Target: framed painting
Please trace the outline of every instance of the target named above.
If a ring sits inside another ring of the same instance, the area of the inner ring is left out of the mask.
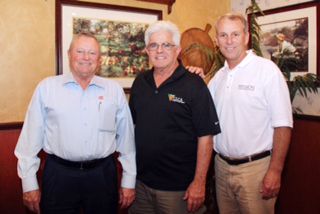
[[[318,52],[320,46],[318,40],[319,30],[318,26],[319,20],[319,2],[315,1],[274,9],[263,11],[263,14],[257,14],[257,21],[261,29],[261,41],[260,46],[264,57],[276,62],[281,57],[282,62],[286,64],[290,71],[290,81],[297,75],[304,75],[307,73],[319,74],[319,70],[320,60]]]
[[[162,11],[124,6],[96,3],[68,0],[56,0],[56,39],[57,61],[57,74],[61,74],[65,72],[70,72],[67,51],[74,35],[83,32],[90,33],[96,36],[100,44],[102,57],[100,69],[98,75],[118,81],[123,88],[128,92],[136,75],[141,72],[149,68],[148,58],[144,50],[145,46],[144,41],[144,33],[149,24],[162,19]]]

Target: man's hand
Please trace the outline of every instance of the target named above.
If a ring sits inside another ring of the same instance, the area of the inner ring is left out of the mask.
[[[187,189],[183,199],[186,200],[187,200],[187,206],[188,212],[194,212],[198,210],[203,204],[205,199],[205,183],[202,183],[194,181],[189,185],[188,189]]]
[[[188,201],[187,202],[187,208],[189,212],[194,212],[196,211],[202,206],[205,199],[205,188],[207,171],[210,163],[212,152],[213,139],[212,135],[207,135],[198,138],[198,146],[197,157],[196,170],[195,174],[194,179],[187,189],[183,199]]]
[[[285,160],[286,155],[289,147],[291,135],[291,128],[289,127],[278,127],[274,129],[273,144],[273,150],[270,163],[269,168],[262,182],[262,186],[260,192],[262,193],[262,197],[265,199],[269,199],[277,196],[279,192],[281,184],[281,175],[283,168]]]
[[[31,191],[23,193],[23,201],[24,205],[28,207],[28,209],[35,213],[40,214],[40,202],[41,194],[39,190],[35,190]]]
[[[269,169],[266,174],[262,182],[262,188],[260,191],[261,194],[264,199],[268,199],[272,198],[277,197],[278,194],[280,189],[281,181],[281,174],[275,171]]]
[[[186,68],[189,72],[194,73],[198,75],[202,78],[205,78],[205,75],[203,69],[200,67],[190,66],[186,66]]]
[[[119,192],[120,196],[119,203],[121,208],[126,208],[130,206],[134,200],[135,198],[135,189],[121,188],[120,188]]]

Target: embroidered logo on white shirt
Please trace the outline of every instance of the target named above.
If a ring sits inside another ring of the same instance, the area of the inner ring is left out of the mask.
[[[255,86],[251,85],[240,85],[242,84],[238,85],[238,89],[240,90],[244,90],[253,91],[255,90]]]

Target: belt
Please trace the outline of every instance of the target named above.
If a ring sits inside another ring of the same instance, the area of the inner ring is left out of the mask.
[[[217,155],[221,156],[219,157],[228,163],[230,165],[237,165],[246,163],[258,160],[266,157],[271,155],[271,150],[269,150],[260,153],[248,156],[243,158],[237,159],[230,158],[222,155],[220,154]]]
[[[90,169],[94,168],[98,166],[108,159],[112,158],[112,155],[110,155],[104,158],[99,159],[95,159],[86,161],[71,161],[63,159],[57,156],[52,154],[48,154],[48,158],[59,164],[72,168],[84,170],[82,169]]]

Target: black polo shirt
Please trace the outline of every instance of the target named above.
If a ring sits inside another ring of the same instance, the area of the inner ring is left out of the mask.
[[[218,134],[220,130],[216,112],[211,95],[204,81],[197,75],[189,73],[181,64],[168,79],[157,88],[153,76],[153,70],[148,71],[139,75],[132,84],[130,99],[129,103],[135,125],[136,154],[137,160],[137,179],[140,180],[148,186],[155,189],[173,191],[185,191],[194,178],[197,155],[197,138],[202,136]]]

